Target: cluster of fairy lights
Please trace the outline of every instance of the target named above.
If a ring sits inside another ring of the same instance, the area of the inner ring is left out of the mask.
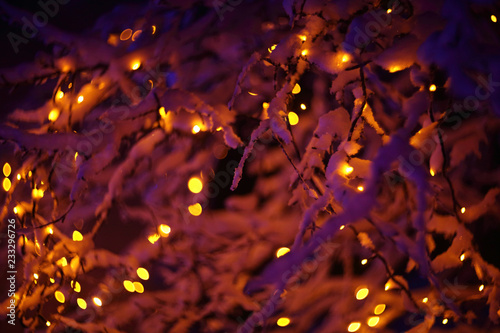
[[[107,42],[116,46],[118,42],[135,41],[140,35],[143,30],[124,29],[119,36],[111,35]],[[377,304],[373,310],[373,314],[365,321],[369,327],[375,327],[380,321],[380,316],[386,309],[386,304]],[[149,243],[154,244],[162,237],[168,237],[171,231],[170,226],[162,224],[157,227],[157,232],[148,237]],[[123,288],[130,293],[144,293],[144,287],[140,281],[123,280]],[[203,189],[203,180],[197,176],[192,176],[187,183],[188,190],[195,194],[200,193]],[[2,184],[4,191],[9,192],[12,186],[11,175],[12,169],[9,163],[5,163],[3,167],[4,178]],[[43,180],[39,185],[35,184],[32,190],[32,196],[35,201],[44,197]],[[355,295],[356,300],[363,300],[368,297],[369,290],[366,286],[356,288]],[[202,207],[199,202],[188,206],[188,211],[194,217],[202,215]],[[285,115],[289,125],[294,126],[299,123],[299,117],[296,112],[290,111]],[[137,277],[142,280],[149,280],[149,272],[143,266],[136,269]],[[191,134],[197,134],[207,129],[202,122],[197,122],[192,125]],[[340,167],[339,173],[347,177],[354,171],[353,167],[346,163]],[[48,121],[55,122],[59,117],[61,111],[57,108],[53,108],[48,114]],[[348,323],[347,332],[357,332],[362,326],[361,321]],[[17,173],[16,177],[17,181],[27,180],[32,177],[32,171]],[[56,290],[53,295],[59,303],[66,303],[66,296],[62,291]],[[292,322],[290,318],[282,317],[277,320],[277,326],[286,327]],[[130,69],[134,71],[141,67],[141,59],[135,59],[130,62]],[[276,253],[277,259],[291,251],[288,247],[280,247]],[[83,235],[75,229],[71,238],[76,242],[83,241]],[[78,294],[81,290],[81,284],[73,279],[70,284],[73,290]],[[61,90],[56,90],[55,101],[63,101],[67,95]],[[104,304],[97,295],[90,298],[93,304],[99,308]],[[81,309],[87,309],[87,300],[79,297],[76,302]],[[12,211],[17,215],[24,215],[24,210],[21,205],[16,205]],[[349,54],[340,54],[339,63],[346,63],[351,60]],[[169,113],[161,106],[158,111],[163,121],[167,118]],[[390,280],[385,284],[385,292],[393,288],[397,285]],[[63,257],[55,263],[63,267],[68,265],[67,259]],[[292,88],[292,94],[296,95],[302,91],[298,83]],[[76,98],[77,104],[82,104],[85,100],[84,94],[79,94]],[[435,84],[431,84],[428,89],[432,94],[439,89]],[[300,51],[301,57],[307,57],[310,51],[305,48]],[[33,273],[33,280],[36,285],[40,277],[38,273]],[[266,114],[269,107],[269,103],[265,102],[261,105]],[[55,230],[50,227],[46,227],[46,233],[53,235]],[[307,41],[307,35],[297,35],[303,43]],[[468,253],[462,253],[458,259],[463,262],[466,258]],[[268,52],[271,53],[277,48],[277,43],[268,48]],[[393,72],[401,70],[398,66],[393,66],[388,71]],[[364,191],[364,187],[360,184],[356,189],[360,192]],[[491,21],[497,23],[497,17],[491,14]],[[156,26],[152,25],[151,30],[152,35],[156,33]],[[430,174],[433,178],[436,174],[436,171],[430,168]],[[299,108],[303,111],[307,109],[306,105],[302,103]],[[369,259],[363,259],[360,263],[364,265],[368,264]],[[429,297],[422,298],[422,303],[429,303]],[[250,96],[259,96],[255,92],[247,91]],[[482,283],[478,289],[480,293],[485,287]],[[49,278],[50,283],[55,283],[55,278]],[[466,208],[462,207],[460,211],[464,215]],[[447,325],[448,319],[444,318],[442,323]],[[100,83],[99,89],[103,89],[104,83]],[[46,325],[50,326],[51,322],[47,320]],[[388,9],[386,13],[390,14],[392,10]],[[341,225],[340,230],[344,229],[345,225]],[[67,88],[73,87],[71,82]],[[219,126],[216,131],[223,130]],[[74,160],[79,156],[75,153]]]

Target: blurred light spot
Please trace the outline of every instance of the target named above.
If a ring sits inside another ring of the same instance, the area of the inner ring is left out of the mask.
[[[289,318],[284,317],[277,319],[277,325],[281,327],[284,327],[290,324],[290,322],[291,322]]]
[[[429,88],[429,91],[433,92],[436,91],[437,88],[436,85],[432,84]]]
[[[396,65],[395,66],[391,66],[389,69],[389,72],[392,73],[397,72],[401,70],[401,67]]]
[[[269,103],[265,102],[264,101],[262,105],[264,109],[270,108],[268,107],[270,106]]]
[[[295,85],[292,91],[292,94],[299,94],[301,92],[301,88],[299,84],[298,83],[296,84]]]
[[[347,163],[342,166],[342,170],[341,170],[343,174],[347,176],[348,175],[352,173],[353,171],[353,167],[349,165]]]
[[[491,15],[491,21],[495,23],[497,22],[497,17],[495,15]]]
[[[202,211],[202,207],[201,204],[197,203],[196,203],[192,205],[191,204],[188,208],[188,212],[189,211],[191,215],[196,216],[197,216],[201,215]]]
[[[292,111],[288,113],[288,118],[290,125],[294,126],[295,125],[299,123],[299,119],[298,115],[294,112],[292,112]]]
[[[59,291],[56,291],[55,293],[55,297],[58,302],[63,303],[65,302],[65,297],[63,293]]]
[[[51,278],[48,280],[52,283],[55,283],[55,279]]]
[[[163,106],[159,108],[159,113],[162,118],[166,117],[166,114],[165,109]]]
[[[165,237],[169,236],[169,234],[171,231],[171,227],[167,225],[163,224],[162,223],[159,227],[159,232],[161,236]]]
[[[302,56],[306,56],[308,54],[308,50],[306,49],[307,50],[303,50],[301,53]]]
[[[144,288],[142,284],[139,282],[134,282],[133,285],[135,289],[136,292],[138,293],[142,293],[144,292]]]
[[[77,301],[78,306],[82,309],[85,310],[87,308],[87,304],[85,300],[81,298],[78,298]]]
[[[366,265],[368,261],[367,259],[363,259],[361,262],[362,265]]]
[[[132,29],[126,29],[122,31],[120,35],[120,40],[124,41],[129,39],[132,35]]]
[[[480,292],[484,290],[484,284],[483,284],[479,286],[479,290]]]
[[[201,129],[199,125],[194,125],[192,129],[192,133],[194,134],[199,133]]]
[[[9,163],[5,163],[3,167],[3,173],[5,177],[9,177],[11,173],[11,167]]]
[[[431,168],[430,170],[430,174],[432,177],[435,176],[435,171]]]
[[[123,283],[124,288],[129,292],[133,293],[135,290],[134,284],[129,280],[125,280]]]
[[[348,332],[356,332],[361,327],[361,323],[357,322],[352,322],[348,327]]]
[[[81,241],[83,240],[83,236],[79,231],[75,230],[72,235],[73,241]]]
[[[136,70],[141,66],[141,62],[138,60],[134,61],[131,65],[131,68],[132,70]]]
[[[46,325],[48,328],[51,324],[51,322],[50,321],[46,321]]]
[[[341,225],[339,229],[339,230],[343,230],[345,227],[345,225]]]
[[[465,259],[465,253],[463,254],[461,254],[460,259],[460,261],[464,261]]]
[[[348,62],[350,60],[350,56],[348,54],[344,54],[342,57],[341,61],[344,63]]]
[[[80,103],[82,103],[84,99],[84,97],[85,96],[82,95],[78,96],[77,102]]]
[[[385,304],[380,304],[376,306],[374,310],[374,314],[378,315],[382,314],[385,310],[386,306]]]
[[[189,190],[193,193],[199,193],[201,192],[203,188],[203,184],[201,180],[200,179],[196,177],[191,177],[188,182],[188,186]]]
[[[154,234],[149,236],[148,237],[148,241],[153,244],[160,238],[160,235],[158,234]]]
[[[96,297],[93,297],[93,301],[95,305],[100,306],[98,307],[102,306],[102,302],[100,298]]]
[[[282,247],[278,249],[276,253],[276,257],[278,258],[286,254],[286,253],[290,252],[290,249],[287,247]]]
[[[273,45],[269,48],[268,47],[268,52],[271,53],[273,52],[271,51],[274,51],[277,45],[275,44]]]
[[[142,30],[137,30],[137,32],[136,30],[132,36],[132,41],[133,41],[137,40],[142,32]]]
[[[74,290],[74,291],[78,293],[79,292],[81,291],[81,286],[78,281],[71,281],[71,286]]]
[[[358,289],[358,291],[356,293],[356,299],[361,300],[365,299],[368,296],[369,292],[368,288],[363,287],[363,288]]]
[[[387,8],[387,14],[390,14],[392,11],[393,10],[389,8],[388,10]]]
[[[464,214],[466,210],[466,208],[464,207],[461,208],[461,213]]]
[[[448,319],[446,318],[444,318],[442,322],[443,325],[446,325],[448,323]]]
[[[49,114],[48,117],[49,121],[53,122],[57,120],[59,116],[59,111],[56,109],[52,109]]]
[[[308,38],[304,35],[299,35],[299,37],[304,43],[307,39]]]
[[[21,174],[17,174],[17,180],[21,180]]]
[[[152,25],[152,34],[155,34],[156,30],[156,26],[154,25]]]
[[[364,187],[363,186],[359,186],[358,185],[357,190],[361,192],[364,191]]]
[[[306,108],[307,108],[305,104],[302,103],[300,106],[300,107],[302,110],[306,110]]]
[[[18,209],[16,205],[13,209],[14,214],[17,214],[18,213]]]
[[[137,275],[143,280],[148,280],[149,278],[149,273],[145,268],[139,267],[137,270]]]
[[[258,94],[248,91],[248,95],[249,94],[252,96],[257,96]]]
[[[34,279],[38,279],[39,277],[37,273],[35,273],[33,274],[34,278]]]
[[[57,264],[62,266],[63,267],[67,266],[67,259],[64,257],[63,257],[57,261],[56,262]]]
[[[370,317],[367,322],[368,326],[373,327],[375,327],[379,322],[379,320],[380,318],[376,316],[372,316],[374,317]]]
[[[64,92],[60,91],[59,90],[56,94],[56,98],[61,99],[64,97]]]
[[[428,298],[426,297],[424,298],[423,298],[422,302],[425,303],[429,302],[428,301]]]
[[[10,190],[11,186],[11,182],[8,178],[4,178],[3,183],[3,188],[6,192]]]

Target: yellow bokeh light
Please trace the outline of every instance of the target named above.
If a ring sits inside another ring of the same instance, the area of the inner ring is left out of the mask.
[[[120,40],[124,41],[129,39],[132,35],[132,29],[126,29],[122,31],[120,35]]]
[[[359,186],[358,185],[357,190],[361,192],[364,191],[364,187],[363,186]]]
[[[81,298],[78,298],[77,301],[78,306],[82,309],[85,310],[87,308],[87,304],[85,300]]]
[[[361,326],[361,323],[357,322],[352,322],[348,327],[348,332],[354,332],[358,331]]]
[[[268,52],[271,53],[275,50],[277,45],[275,44],[273,45],[269,48],[268,47]]]
[[[461,213],[464,214],[466,210],[466,208],[464,207],[461,208]]]
[[[344,63],[348,62],[350,60],[350,56],[348,54],[344,54],[342,57],[341,61]]]
[[[100,307],[101,305],[102,307],[102,302],[100,298],[96,297],[94,297],[93,300],[94,304]]]
[[[483,284],[479,286],[479,290],[480,292],[484,290],[484,284]]]
[[[14,214],[17,214],[18,213],[18,209],[16,205],[13,209]]]
[[[376,306],[374,310],[374,314],[376,315],[380,315],[381,314],[385,311],[386,305],[384,304],[380,304]]]
[[[11,182],[8,178],[4,178],[3,183],[3,188],[6,192],[10,190],[11,186]]]
[[[49,234],[53,234],[53,229],[51,227],[47,227],[47,231]]]
[[[82,103],[84,99],[84,97],[85,96],[82,95],[78,96],[77,101],[78,103]]]
[[[299,119],[298,115],[294,112],[293,113],[292,111],[288,113],[288,118],[290,125],[292,125],[293,126],[298,124],[299,123]]]
[[[306,56],[308,54],[308,50],[306,49],[307,50],[303,50],[301,53],[302,56]]]
[[[344,164],[341,168],[341,172],[346,176],[352,173],[354,169],[352,168],[354,167],[352,167],[346,163],[347,164]]]
[[[135,288],[133,282],[129,280],[125,280],[123,283],[124,288],[129,292],[133,293],[135,290]]]
[[[133,41],[137,40],[142,32],[142,30],[137,30],[137,32],[136,30],[132,36],[132,41]]]
[[[203,188],[203,184],[201,180],[197,177],[191,177],[188,182],[188,186],[189,190],[193,193],[199,193],[201,192]]]
[[[256,96],[259,94],[248,91],[248,94],[252,96]]]
[[[343,230],[345,227],[345,225],[341,225],[339,228],[339,230]]]
[[[200,126],[198,125],[194,125],[192,129],[192,133],[195,134],[199,133],[201,130]]]
[[[10,165],[9,163],[5,163],[3,167],[3,173],[5,177],[9,177],[10,175],[12,170]]]
[[[361,300],[365,299],[368,296],[369,292],[368,288],[363,287],[359,289],[358,289],[356,293],[356,299]]]
[[[368,326],[373,327],[375,327],[379,322],[380,318],[377,316],[372,316],[374,317],[370,317],[367,322]]]
[[[292,94],[299,94],[301,92],[301,88],[299,84],[297,83],[292,90]]]
[[[284,327],[290,324],[290,322],[291,322],[289,318],[284,317],[277,319],[277,325],[281,327]]]
[[[299,35],[299,37],[304,43],[307,39],[308,38],[304,35]]]
[[[159,113],[162,118],[165,118],[166,116],[166,112],[164,107],[163,106],[159,108]]]
[[[300,106],[300,107],[302,110],[306,110],[306,108],[307,108],[305,104],[302,103]]]
[[[63,303],[65,302],[65,298],[64,294],[60,291],[56,291],[55,293],[55,297],[58,302]]]
[[[140,65],[141,67],[141,62],[137,60],[135,61],[131,64],[131,68],[132,70],[136,70],[139,69]]]
[[[81,291],[81,286],[78,281],[71,281],[71,286],[74,290],[74,291],[78,293],[79,292]]]
[[[437,88],[436,85],[432,84],[429,88],[429,91],[433,92],[436,91]]]
[[[56,94],[56,98],[58,99],[62,99],[64,96],[64,92],[60,91],[59,90]]]
[[[171,227],[167,225],[163,224],[162,223],[159,227],[159,232],[161,236],[165,237],[169,236],[169,235],[171,231]]]
[[[75,230],[73,233],[72,237],[73,241],[81,241],[83,240],[83,236],[79,231]]]
[[[188,210],[192,216],[197,216],[201,215],[202,211],[202,207],[201,204],[197,203],[194,204],[189,206],[188,205]]]
[[[57,109],[53,109],[49,112],[48,119],[49,121],[53,122],[57,120],[59,116],[59,110]]]
[[[464,261],[465,259],[465,254],[461,254],[460,259],[460,261]]]
[[[148,280],[149,278],[149,273],[145,268],[139,267],[137,270],[137,275],[143,280]]]
[[[21,174],[17,174],[17,180],[21,180]]]
[[[426,297],[424,298],[423,298],[422,302],[425,303],[429,302],[428,301],[428,298]]]
[[[134,288],[137,293],[142,293],[144,292],[144,288],[143,285],[139,282],[133,282],[133,284]]]
[[[48,280],[52,283],[55,283],[55,279],[51,278]]]
[[[289,251],[290,253],[290,249],[287,247],[282,247],[278,249],[276,253],[276,257],[278,258],[288,253]]]
[[[497,17],[495,15],[491,15],[491,21],[495,23],[497,22]]]
[[[388,10],[387,8],[387,14],[390,14],[392,11],[393,10],[389,8]]]
[[[51,324],[51,322],[50,321],[46,321],[46,325],[48,328]]]
[[[151,244],[155,244],[157,240],[161,237],[160,234],[155,234],[148,236],[148,240]]]
[[[265,109],[269,108],[270,104],[266,102],[263,102],[262,107],[263,105],[264,110]]]
[[[435,172],[431,167],[430,172],[430,174],[433,178],[435,176]]]
[[[56,262],[57,264],[62,266],[63,267],[67,266],[67,259],[64,257],[63,257],[57,261]]]
[[[444,318],[442,322],[443,325],[446,325],[448,323],[448,319],[446,318]]]
[[[38,279],[39,277],[37,273],[35,273],[33,274],[34,278],[34,279]]]
[[[361,262],[362,265],[366,265],[368,261],[367,259],[363,259]]]
[[[156,26],[154,25],[152,25],[151,29],[152,27],[152,34],[155,34],[156,30]]]

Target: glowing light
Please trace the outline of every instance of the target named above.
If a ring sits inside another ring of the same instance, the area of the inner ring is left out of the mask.
[[[17,174],[17,178],[16,176],[17,180],[21,180],[21,174]]]
[[[36,273],[33,274],[34,278],[34,279],[38,279],[39,277],[40,276]]]
[[[362,265],[366,265],[368,261],[367,259],[363,259],[361,262]]]
[[[461,208],[461,213],[464,214],[466,210],[466,208],[464,207]]]
[[[344,54],[342,57],[341,61],[344,63],[348,62],[350,60],[350,56],[348,54]]]
[[[9,176],[11,173],[11,167],[9,163],[5,163],[3,167],[3,173],[5,177],[9,177]]]
[[[353,167],[349,166],[351,165],[345,164],[342,167],[342,173],[346,176],[352,173],[353,171]]]
[[[51,324],[51,322],[50,321],[46,321],[46,325],[48,328]]]
[[[28,177],[31,177],[32,176],[32,172],[30,170],[28,173]]]
[[[34,199],[43,198],[44,194],[44,191],[41,189],[36,189],[36,188],[32,190],[32,196]]]
[[[289,318],[284,317],[277,319],[277,325],[281,327],[285,327],[291,323],[289,322],[291,322]]]
[[[10,190],[11,186],[11,182],[8,178],[4,178],[3,183],[3,188],[6,192]]]
[[[361,300],[365,299],[368,296],[369,292],[368,288],[363,287],[363,288],[358,289],[356,293],[356,299]]]
[[[461,254],[460,259],[460,261],[464,261],[465,259],[465,254]]]
[[[384,304],[380,304],[376,306],[374,310],[374,314],[376,315],[380,315],[381,314],[385,311],[386,305]]]
[[[483,284],[479,286],[479,290],[480,292],[484,290],[484,284]]]
[[[124,41],[129,39],[132,35],[132,29],[126,29],[122,31],[120,35],[120,40]]]
[[[303,50],[301,53],[302,56],[306,56],[308,54],[308,50],[306,49],[307,50]]]
[[[74,157],[75,162],[78,156],[78,152],[75,152]]]
[[[132,36],[132,41],[133,41],[137,40],[142,32],[142,30],[137,30]]]
[[[363,186],[359,186],[358,185],[357,190],[361,192],[364,191],[364,187]]]
[[[159,109],[159,113],[162,118],[165,118],[166,116],[165,108],[164,107],[160,107]]]
[[[60,91],[59,90],[56,94],[56,98],[58,99],[62,99],[64,96],[64,92]]]
[[[390,14],[392,11],[393,10],[389,8],[388,10],[387,8],[387,14]]]
[[[202,207],[199,203],[195,203],[195,204],[188,206],[188,210],[190,214],[194,216],[198,216],[201,215],[202,211]]]
[[[199,193],[201,192],[203,188],[203,184],[201,180],[200,179],[196,177],[192,177],[188,182],[188,186],[189,190],[193,193]]]
[[[134,286],[136,292],[138,293],[142,293],[144,292],[144,288],[142,284],[139,282],[133,282],[133,286]]]
[[[65,297],[63,293],[59,291],[56,291],[55,293],[55,297],[58,302],[63,303],[65,302]]]
[[[497,22],[497,17],[495,15],[491,15],[491,21],[495,23]]]
[[[48,280],[52,283],[55,283],[55,279],[51,278]]]
[[[339,229],[339,230],[343,230],[345,227],[345,225],[341,225]]]
[[[133,293],[135,290],[135,288],[133,282],[129,280],[125,280],[123,283],[124,288],[129,292]]]
[[[269,49],[268,47],[268,52],[271,53],[276,49],[277,44],[272,45]]]
[[[448,319],[446,318],[444,318],[442,322],[443,325],[446,325],[448,323]]]
[[[100,307],[102,306],[102,302],[100,298],[96,297],[93,297],[93,301],[95,305]]]
[[[53,229],[51,227],[47,227],[47,231],[49,234],[53,234]]]
[[[83,240],[83,236],[79,231],[75,230],[72,235],[73,241],[81,241]]]
[[[298,83],[296,84],[295,85],[292,91],[292,94],[299,94],[301,92],[301,88],[299,84]]]
[[[62,266],[63,267],[67,266],[67,259],[64,257],[63,257],[56,262],[57,264]]]
[[[361,326],[361,323],[357,322],[352,322],[348,327],[348,332],[354,332],[358,331]]]
[[[430,172],[430,174],[433,178],[435,176],[435,172],[431,167]]]
[[[152,34],[155,34],[156,30],[156,26],[154,25],[152,25]]]
[[[155,234],[148,236],[148,240],[151,244],[155,244],[157,240],[161,237],[159,234]]]
[[[399,66],[392,66],[389,68],[389,72],[392,73],[397,72],[401,70],[401,67]]]
[[[200,126],[196,125],[194,125],[192,129],[192,133],[194,134],[199,133],[201,129]]]
[[[258,94],[248,91],[248,94],[252,96],[257,96]]]
[[[149,272],[144,268],[141,267],[137,269],[137,275],[143,280],[148,280],[149,278]]]
[[[76,293],[77,291],[77,293],[81,291],[81,286],[78,281],[71,281],[71,283],[70,283],[72,288],[73,288]]]
[[[422,302],[425,303],[429,302],[428,301],[428,298],[426,297],[424,298],[423,298]]]
[[[374,317],[370,317],[367,322],[368,326],[373,327],[375,327],[379,322],[380,318],[376,316],[372,316]]]
[[[300,107],[302,110],[306,110],[306,108],[307,108],[305,104],[301,104]]]
[[[17,214],[18,213],[18,209],[16,205],[13,209],[14,214]]]
[[[59,116],[59,111],[56,109],[52,109],[54,110],[51,110],[48,116],[49,121],[53,122],[57,120]]]
[[[163,224],[162,223],[159,227],[159,232],[161,236],[165,237],[169,236],[169,234],[171,231],[171,227],[167,225]]]
[[[276,253],[276,257],[278,258],[286,254],[286,253],[290,252],[290,249],[287,247],[282,247],[278,249]]]
[[[132,70],[136,70],[141,66],[141,62],[137,60],[133,62],[131,66],[131,68]]]
[[[299,119],[298,115],[294,112],[293,113],[292,111],[288,113],[288,118],[290,125],[292,125],[293,126],[298,124],[299,123]]]
[[[307,39],[308,38],[304,35],[299,35],[299,37],[304,43]]]
[[[81,298],[78,298],[77,301],[78,306],[82,309],[85,310],[87,308],[87,304],[85,300]]]
[[[219,126],[219,127],[216,128],[216,131],[221,131],[223,128]]]
[[[429,88],[429,91],[433,92],[436,91],[437,88],[436,85],[432,84]]]
[[[390,281],[388,281],[385,285],[385,291],[388,291],[390,289],[391,285]]]
[[[84,99],[84,97],[85,96],[82,95],[78,96],[77,102],[80,103],[82,103]]]
[[[268,107],[270,106],[269,103],[265,102],[264,101],[262,105],[264,109],[270,108]]]

